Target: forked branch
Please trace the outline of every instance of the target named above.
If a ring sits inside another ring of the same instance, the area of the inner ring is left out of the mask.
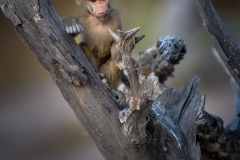
[[[139,90],[140,86],[137,73],[136,72],[135,66],[134,66],[131,55],[132,51],[137,43],[142,39],[144,38],[144,35],[136,37],[135,38],[136,33],[140,30],[140,27],[136,28],[135,28],[126,32],[119,30],[118,31],[117,35],[109,29],[110,33],[113,37],[115,40],[117,44],[117,49],[121,54],[122,55],[123,69],[126,69],[126,71],[129,77],[131,90],[132,92],[133,98],[133,100],[134,98],[132,107],[136,107],[139,106]]]
[[[139,27],[126,32],[118,30],[118,33],[116,34],[110,30],[110,33],[113,37],[117,43],[117,49],[122,56],[122,63],[128,75],[130,82],[130,88],[132,93],[132,97],[130,103],[130,108],[122,110],[119,115],[120,121],[124,126],[124,134],[127,136],[131,135],[131,141],[132,141],[138,144],[143,142],[146,135],[146,126],[147,122],[145,118],[149,112],[153,101],[152,96],[158,80],[158,79],[153,72],[146,78],[144,77],[140,86],[138,74],[137,73],[137,68],[135,68],[131,55],[132,51],[137,43],[144,38],[144,35],[139,36],[135,37],[136,33],[141,29]]]
[[[50,0],[31,0],[27,1],[19,0],[0,0],[1,7],[6,16],[12,20],[19,34],[36,55],[41,63],[50,73],[59,87],[64,97],[71,107],[79,120],[88,132],[93,138],[99,150],[106,159],[128,160],[147,159],[155,160],[164,159],[177,159],[181,160],[192,159],[197,160],[201,157],[200,152],[199,141],[201,147],[207,145],[206,151],[211,155],[216,153],[219,158],[239,159],[239,140],[240,124],[235,131],[224,130],[222,121],[215,117],[204,112],[204,106],[205,96],[200,95],[197,91],[197,86],[200,80],[199,76],[194,76],[182,91],[169,88],[162,93],[154,102],[152,98],[153,91],[158,79],[153,72],[139,81],[135,66],[132,64],[131,52],[137,42],[141,40],[144,36],[134,37],[139,28],[134,29],[127,32],[118,31],[118,35],[112,33],[117,43],[118,50],[122,54],[123,60],[121,64],[126,68],[130,80],[133,99],[130,108],[120,111],[117,105],[116,99],[102,82],[73,39],[65,32],[62,21],[55,12],[51,4]],[[158,49],[160,59],[154,62],[171,62],[169,69],[173,69],[173,65],[179,62],[185,54],[185,46],[179,38],[175,43],[174,38],[166,38],[163,42],[169,41],[174,50],[169,50],[169,45],[162,44]],[[172,74],[170,74],[164,74],[163,79]],[[74,85],[71,83],[78,84],[82,83],[86,85]],[[179,46],[178,50],[172,46]],[[155,68],[162,68],[161,64]],[[174,52],[166,52],[166,50]]]

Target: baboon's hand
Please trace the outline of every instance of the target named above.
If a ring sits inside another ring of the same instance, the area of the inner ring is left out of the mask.
[[[102,73],[98,73],[99,76],[103,83],[105,83],[107,86],[107,80],[104,74]]]
[[[65,29],[66,30],[68,34],[72,34],[82,32],[83,30],[83,29],[78,20],[76,17],[66,17],[68,18],[64,18],[63,21]]]

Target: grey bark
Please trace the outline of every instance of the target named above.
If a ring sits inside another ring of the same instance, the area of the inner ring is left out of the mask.
[[[139,64],[139,68],[138,70],[140,75],[142,75],[146,76],[152,72],[154,72],[159,79],[159,82],[164,83],[169,76],[173,76],[173,73],[175,69],[175,64],[179,64],[180,60],[182,60],[187,51],[185,42],[180,38],[179,37],[171,36],[162,37],[164,36],[158,38],[157,43],[154,45],[149,49],[144,52],[140,53],[140,55],[137,59],[137,60]]]
[[[217,13],[214,8],[210,0],[195,0],[198,9],[203,22],[203,24],[210,37],[214,47],[220,56],[224,63],[235,80],[238,84],[239,86],[240,84],[240,47],[237,43],[233,41],[229,33],[225,27]]]
[[[72,37],[68,35],[64,29],[63,23],[53,8],[50,0],[0,0],[0,6],[7,17],[11,19],[17,31],[27,45],[36,55],[40,63],[48,70],[75,114],[87,131],[93,138],[99,150],[106,159],[129,160],[147,159],[156,160],[163,159],[196,160],[201,158],[200,145],[206,153],[206,159],[211,159],[212,154],[221,159],[228,159],[239,158],[239,139],[240,125],[233,131],[229,131],[223,128],[223,124],[220,118],[207,114],[204,110],[204,106],[205,96],[201,96],[197,89],[200,79],[198,76],[194,76],[182,91],[169,88],[164,91],[155,101],[152,97],[153,91],[158,79],[153,72],[143,79],[140,84],[136,79],[137,75],[134,68],[131,68],[130,53],[134,46],[142,37],[135,37],[135,32],[119,32],[119,37],[116,37],[121,54],[126,54],[127,58],[123,58],[123,63],[129,71],[129,77],[135,77],[130,82],[130,86],[138,87],[135,91],[132,87],[132,97],[137,97],[137,103],[131,103],[130,106],[120,111],[116,98],[104,83],[100,79]],[[166,48],[168,55],[170,56],[178,55],[177,62],[183,57],[175,53],[184,53],[182,52],[175,52],[176,48],[169,52],[170,48]],[[165,53],[164,51],[158,50],[159,53]],[[172,63],[176,62],[167,61],[167,63]]]
[[[237,43],[233,41],[231,37],[214,8],[210,0],[195,0],[196,5],[198,9],[203,22],[203,25],[207,32],[211,40],[214,47],[224,63],[231,75],[239,86],[234,86],[235,90],[235,104],[237,109],[236,112],[239,112],[239,94],[237,89],[239,88],[240,84],[240,47]],[[205,132],[206,135],[204,137],[200,136],[200,142],[202,150],[203,150],[202,155],[203,159],[240,159],[239,152],[239,135],[240,133],[238,132],[239,128],[236,128],[238,122],[239,125],[239,116],[235,117],[233,122],[230,125],[230,129],[237,129],[234,131],[230,131],[222,127],[223,123],[221,119],[215,116],[211,116],[206,113],[206,117],[211,117],[206,124],[212,126],[207,128]],[[213,127],[213,124],[216,126],[217,127]]]

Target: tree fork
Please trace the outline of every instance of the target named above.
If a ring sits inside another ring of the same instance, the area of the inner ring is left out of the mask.
[[[50,0],[0,0],[0,4],[1,8],[7,17],[11,19],[17,31],[27,45],[36,55],[41,64],[48,70],[75,114],[87,131],[93,138],[99,150],[106,159],[128,160],[147,159],[155,160],[164,159],[194,160],[201,159],[234,159],[239,158],[239,146],[240,124],[235,131],[230,131],[224,128],[221,119],[204,112],[204,108],[205,96],[200,95],[197,91],[197,87],[200,81],[199,76],[194,76],[188,83],[182,91],[169,88],[164,91],[156,100],[152,99],[152,93],[157,79],[153,73],[149,74],[143,81],[141,86],[136,79],[132,82],[131,86],[138,86],[137,90],[132,93],[140,99],[139,108],[131,107],[120,111],[116,99],[108,88],[100,79],[72,37],[68,35],[64,29],[62,21],[56,13],[52,6]],[[128,45],[119,45],[119,50],[125,50],[122,48],[134,48],[134,46],[142,37],[135,37],[135,31],[128,40],[132,39],[136,41]],[[201,150],[209,153],[200,155],[200,147],[207,146]],[[181,60],[185,52],[183,49],[178,56]],[[129,71],[131,77],[134,74],[136,78],[136,72]],[[130,62],[123,59],[125,65]],[[128,35],[121,32],[120,35]],[[214,154],[216,158],[211,157]]]
[[[65,32],[62,21],[53,8],[50,0],[31,0],[27,1],[19,0],[1,0],[0,4],[3,11],[8,18],[11,19],[17,31],[27,45],[36,55],[40,62],[50,73],[60,89],[62,94],[73,110],[75,114],[87,131],[95,140],[96,145],[105,158],[108,159],[133,159],[134,154],[122,148],[129,148],[129,147],[125,139],[118,130],[120,123],[118,116],[119,111],[117,105],[118,105],[116,100],[107,87],[102,82],[72,37]],[[61,67],[70,78],[76,77],[79,82],[86,85],[75,85],[66,81],[66,76],[62,76]],[[77,68],[83,71],[80,77],[86,77],[81,80],[77,74],[82,72],[72,72]],[[74,62],[74,68],[70,64]],[[108,141],[110,137],[112,141]],[[69,68],[65,66],[70,66]]]

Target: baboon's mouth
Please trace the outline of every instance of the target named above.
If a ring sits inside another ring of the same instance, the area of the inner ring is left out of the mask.
[[[104,22],[108,20],[108,14],[105,14],[107,15],[97,17],[98,20],[102,22]]]
[[[105,18],[107,14],[104,15],[96,17],[99,19],[104,19]]]

